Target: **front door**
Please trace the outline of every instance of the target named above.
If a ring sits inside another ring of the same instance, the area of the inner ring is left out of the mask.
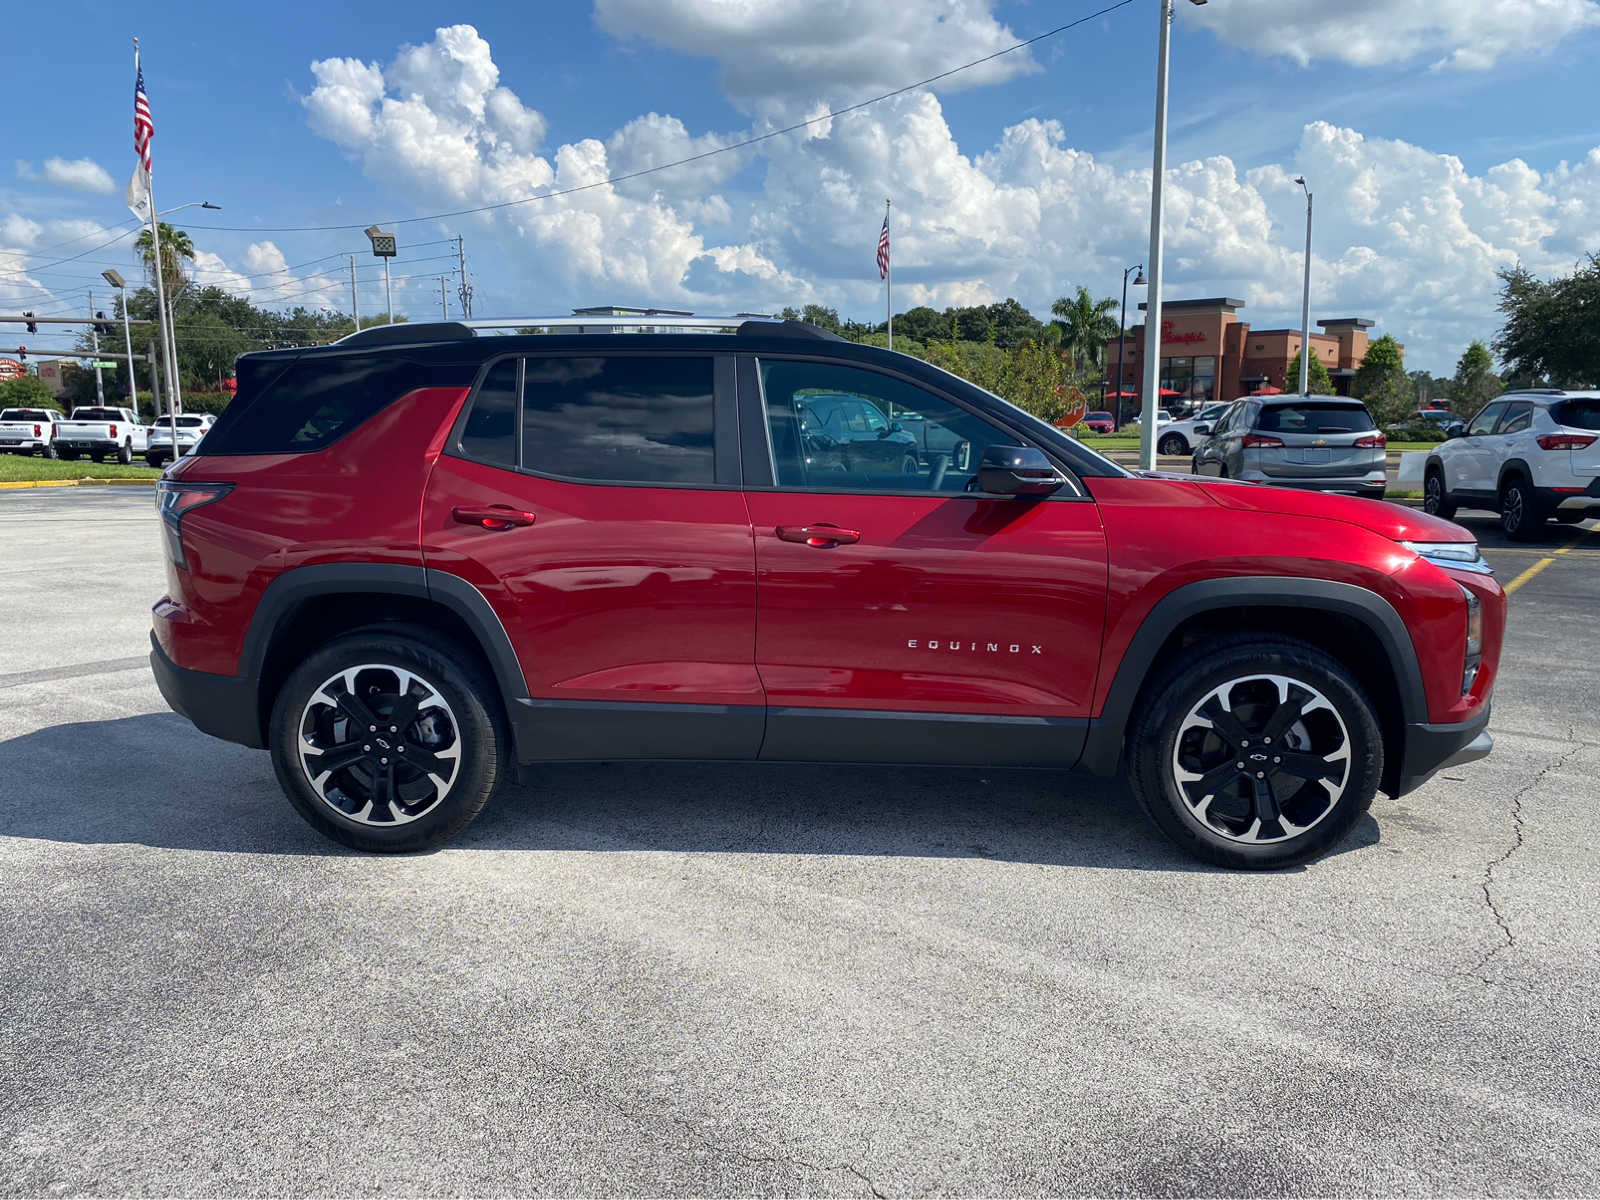
[[[506,629],[526,677],[530,696],[514,714],[524,759],[755,757],[763,725],[762,693],[754,662],[754,558],[749,524],[739,486],[731,359],[702,354],[587,353],[507,356],[490,366],[430,478],[422,515],[422,542],[428,568],[462,577],[484,594]]]
[[[1021,443],[1022,438],[953,401],[896,375],[846,364],[767,358],[741,367],[741,416],[769,436],[755,456],[746,437],[746,500],[754,529],[758,575],[756,658],[769,706],[763,759],[1071,764],[1077,757],[1092,702],[1106,606],[1106,547],[1097,507],[1074,482],[1049,498],[999,498],[976,493],[974,472],[984,446]],[[815,451],[807,432],[814,396],[870,405],[896,440],[914,426],[925,440],[895,468],[861,461],[851,469]]]
[[[1495,402],[1485,407],[1469,424],[1462,439],[1451,449],[1455,452],[1445,458],[1447,487],[1453,492],[1486,493],[1495,488],[1498,463],[1495,456],[1495,428],[1507,407],[1506,402]]]

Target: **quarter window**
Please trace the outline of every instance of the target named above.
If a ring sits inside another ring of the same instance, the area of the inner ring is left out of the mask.
[[[991,444],[1019,445],[1019,439],[965,409],[899,379],[851,367],[826,363],[763,359],[760,370],[778,487],[789,489],[962,493],[974,476],[982,451]]]
[[[515,467],[517,402],[518,359],[507,359],[493,364],[479,388],[460,438],[462,454],[479,461],[507,468]]]
[[[711,357],[566,356],[526,359],[524,369],[521,466],[541,473],[593,481],[647,484],[712,484],[714,480],[713,366]]]

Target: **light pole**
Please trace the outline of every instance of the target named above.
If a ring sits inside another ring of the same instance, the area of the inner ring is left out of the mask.
[[[1309,395],[1309,295],[1311,271],[1311,259],[1313,198],[1305,178],[1299,175],[1295,180],[1306,192],[1306,238],[1302,318],[1302,338],[1299,389],[1302,395]]]
[[[1163,263],[1163,179],[1165,158],[1171,25],[1174,13],[1174,0],[1157,0],[1160,12],[1154,140],[1149,268],[1149,296],[1145,336],[1145,354],[1140,443],[1140,460],[1142,469],[1153,470],[1155,465],[1160,357],[1162,279]],[[1189,0],[1198,7],[1208,0]]]
[[[131,342],[131,337],[125,287],[127,282],[115,269],[108,269],[102,272],[102,276],[108,284],[118,291],[124,327],[126,352],[129,377],[130,403],[136,422],[139,418],[139,410]]]
[[[157,287],[158,325],[165,348],[169,414],[181,404],[181,390],[177,365],[175,338],[175,313],[168,306],[162,273],[159,240],[160,218],[192,207],[200,207],[207,210],[221,211],[221,207],[205,200],[183,204],[152,214],[152,253]],[[171,299],[175,310],[176,295]],[[174,451],[176,455],[176,442],[174,433]],[[159,395],[156,414],[159,415]]]
[[[396,235],[384,233],[374,224],[364,231],[369,238],[374,255],[383,259],[385,278],[385,290],[389,324],[394,324],[394,317],[390,287],[389,260],[397,255]]]
[[[1137,270],[1139,276],[1134,281],[1134,286],[1146,286],[1146,280],[1143,273],[1143,263],[1123,270],[1122,304],[1119,331],[1119,348],[1117,390],[1116,426],[1119,430],[1123,424],[1123,410],[1126,342],[1125,334],[1127,290],[1129,285],[1129,275]]]

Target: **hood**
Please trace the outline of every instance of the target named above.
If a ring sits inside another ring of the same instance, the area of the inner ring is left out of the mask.
[[[1330,493],[1324,493],[1205,478],[1197,481],[1197,486],[1219,505],[1235,509],[1337,521],[1368,530],[1395,541],[1432,542],[1475,542],[1475,535],[1462,527],[1416,509],[1388,502]]]

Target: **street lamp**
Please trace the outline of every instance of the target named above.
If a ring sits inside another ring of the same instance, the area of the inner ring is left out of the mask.
[[[1309,296],[1311,268],[1312,222],[1313,198],[1304,176],[1297,176],[1294,182],[1303,187],[1306,195],[1306,238],[1302,318],[1302,338],[1299,389],[1302,395],[1309,395]]]
[[[1170,52],[1170,29],[1174,14],[1174,0],[1159,0],[1160,16],[1153,164],[1149,273],[1144,374],[1140,444],[1140,460],[1143,470],[1153,470],[1155,466],[1160,355],[1161,297],[1163,261],[1163,179],[1167,137],[1168,75]],[[1208,0],[1189,0],[1198,7]]]
[[[1118,365],[1116,423],[1119,430],[1123,425],[1123,399],[1125,371],[1125,354],[1126,348],[1125,331],[1127,291],[1129,284],[1129,275],[1137,270],[1138,276],[1134,281],[1134,286],[1146,286],[1146,281],[1143,271],[1143,263],[1126,269],[1123,273],[1122,305],[1119,329],[1119,350]]]
[[[181,387],[178,375],[175,340],[175,315],[168,307],[162,273],[159,240],[160,218],[193,207],[200,207],[207,210],[221,211],[221,207],[206,201],[190,202],[155,213],[152,217],[152,250],[157,289],[158,311],[158,326],[166,349],[168,404],[169,414],[181,404]],[[174,455],[176,458],[176,441],[174,441]],[[156,410],[159,416],[159,396]]]
[[[107,269],[101,273],[107,283],[119,292],[119,300],[122,310],[129,378],[130,402],[136,422],[139,418],[137,394],[126,295],[126,281],[115,269]]]
[[[389,324],[394,324],[394,317],[390,287],[389,260],[397,254],[396,235],[380,231],[377,225],[372,225],[364,231],[372,245],[373,254],[383,260],[385,276],[385,290]]]

